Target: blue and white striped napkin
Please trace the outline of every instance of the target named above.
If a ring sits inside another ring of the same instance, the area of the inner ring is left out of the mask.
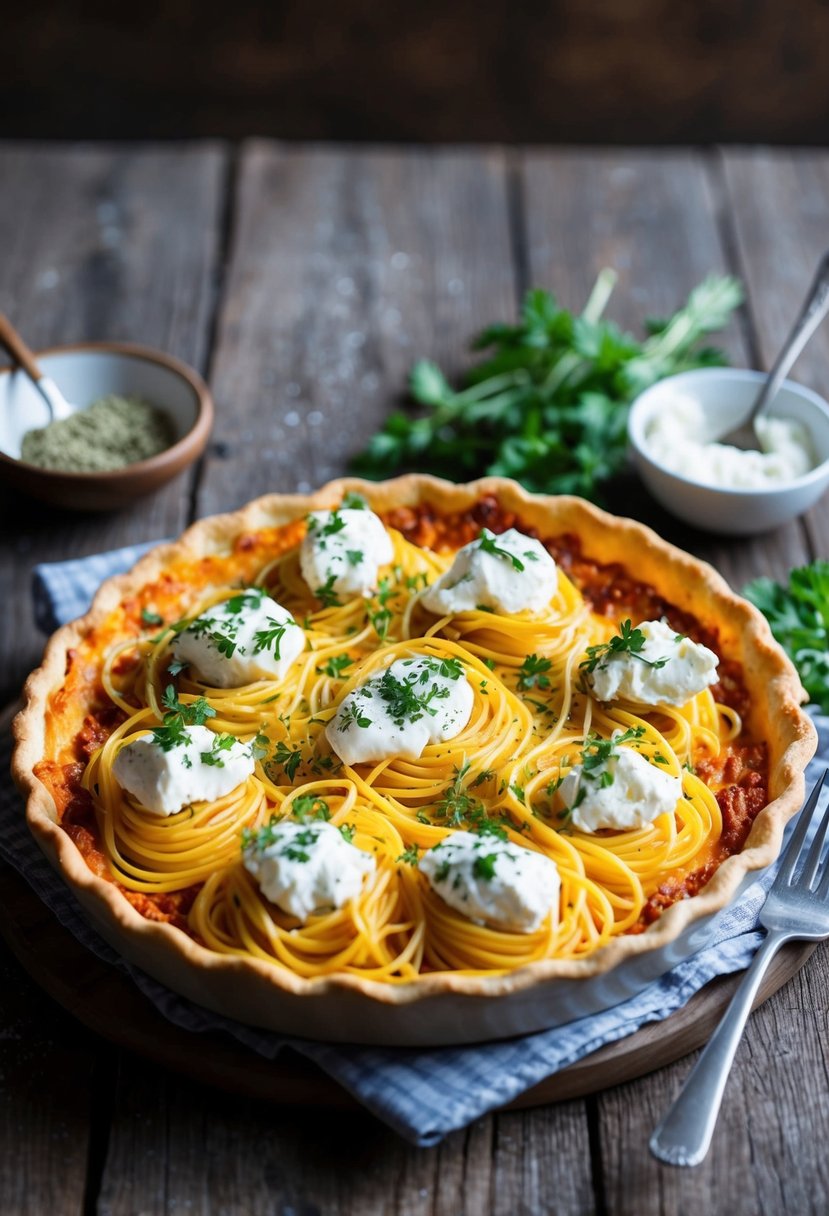
[[[413,1143],[425,1146],[437,1144],[444,1136],[517,1097],[526,1090],[606,1044],[622,1039],[647,1023],[661,1021],[683,1005],[711,979],[746,968],[762,938],[756,921],[774,872],[768,870],[747,888],[740,900],[717,917],[708,946],[626,1002],[552,1030],[498,1043],[436,1049],[408,1049],[331,1045],[285,1037],[239,1024],[189,1003],[121,959],[87,924],[72,894],[57,877],[27,832],[18,798],[9,781],[0,788],[0,855],[18,870],[66,928],[101,959],[127,973],[167,1019],[193,1032],[224,1031],[262,1057],[272,1058],[289,1048],[312,1060],[372,1112]],[[47,630],[84,612],[96,587],[104,577],[128,569],[148,546],[136,546],[87,559],[39,566],[34,572],[35,619]],[[820,733],[819,755],[807,775],[812,781],[829,754],[829,718],[814,717]],[[0,762],[8,772],[9,738],[0,741]]]

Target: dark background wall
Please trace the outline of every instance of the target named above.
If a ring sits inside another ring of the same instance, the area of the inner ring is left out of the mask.
[[[291,139],[612,142],[767,141],[825,143],[829,134],[829,0],[408,0],[274,1],[226,0],[148,0],[134,5],[118,0],[35,0],[8,8],[2,19],[3,70],[0,74],[0,135],[74,138],[274,135]]]

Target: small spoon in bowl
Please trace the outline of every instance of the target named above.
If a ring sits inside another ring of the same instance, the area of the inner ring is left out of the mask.
[[[39,367],[33,354],[21,336],[4,315],[0,314],[0,345],[25,372],[48,406],[52,421],[66,418],[76,412],[76,408],[67,401],[54,381],[45,375]]]
[[[756,450],[762,446],[754,425],[759,417],[764,415],[777,393],[784,378],[829,309],[829,251],[821,260],[801,311],[792,329],[748,415],[738,426],[716,439],[717,443],[730,445],[745,450]]]

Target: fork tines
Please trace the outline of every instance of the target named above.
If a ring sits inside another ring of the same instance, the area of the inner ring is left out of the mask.
[[[775,880],[776,887],[790,884],[815,812],[822,788],[829,772],[827,767],[816,782],[805,804],[800,812],[797,827],[785,851],[781,868]],[[829,825],[829,806],[827,806],[806,858],[803,868],[798,875],[796,881],[799,886],[809,886],[815,876]],[[827,881],[824,877],[822,885]]]

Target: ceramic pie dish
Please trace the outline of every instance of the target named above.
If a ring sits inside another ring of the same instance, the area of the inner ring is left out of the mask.
[[[536,1031],[619,1002],[705,943],[712,921],[754,871],[770,863],[779,852],[784,824],[803,802],[805,767],[815,748],[814,728],[800,707],[803,695],[796,673],[759,612],[732,592],[712,568],[671,546],[640,524],[611,516],[578,499],[531,496],[511,481],[489,478],[463,486],[415,475],[376,485],[351,479],[331,483],[312,496],[269,495],[232,514],[205,519],[188,530],[178,543],[153,550],[128,574],[106,581],[87,616],[60,629],[48,643],[42,665],[27,681],[24,707],[15,723],[14,777],[27,800],[27,819],[34,837],[100,933],[131,962],[187,998],[243,1022],[305,1037],[380,1044],[419,1045],[481,1041]],[[337,509],[348,491],[361,494],[388,525],[415,543],[452,551],[482,526],[498,532],[508,525],[542,540],[575,580],[588,576],[591,611],[615,624],[640,601],[660,605],[667,616],[697,622],[723,659],[723,683],[741,686],[743,729],[764,746],[763,802],[738,850],[720,860],[701,885],[662,898],[656,891],[653,917],[580,957],[550,957],[492,975],[428,968],[410,980],[386,983],[348,972],[308,978],[258,957],[218,952],[126,895],[99,862],[92,866],[61,823],[60,797],[44,766],[65,758],[89,705],[69,704],[67,673],[82,660],[91,674],[83,687],[100,689],[94,667],[105,646],[124,640],[125,620],[135,620],[148,588],[168,587],[184,615],[195,593],[228,579],[223,562],[239,577],[246,552],[266,557],[274,536],[289,549],[299,543],[309,511]]]

